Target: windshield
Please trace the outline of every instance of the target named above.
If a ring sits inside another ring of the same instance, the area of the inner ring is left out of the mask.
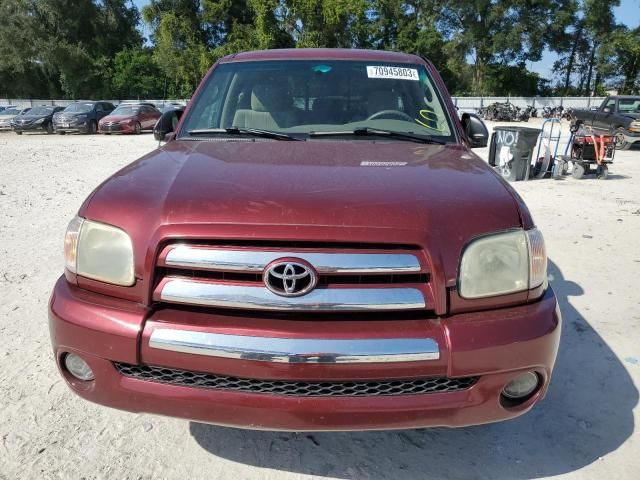
[[[180,137],[189,137],[189,131],[206,129],[245,128],[261,129],[306,137],[309,133],[326,132],[351,132],[362,128],[382,129],[427,137],[436,137],[442,141],[454,140],[450,121],[437,90],[424,66],[415,64],[397,64],[368,61],[286,61],[231,62],[217,67],[197,99],[180,133]]]
[[[138,106],[125,105],[121,105],[111,112],[111,115],[117,115],[130,116],[137,115],[140,111],[140,107]]]
[[[66,107],[64,111],[66,113],[85,113],[90,112],[94,108],[94,104],[90,103],[75,103]]]
[[[640,113],[640,97],[636,98],[619,99],[619,111],[629,113]]]
[[[54,109],[54,107],[44,106],[33,107],[29,112],[29,115],[38,116],[36,115],[44,116],[48,115],[52,113]]]

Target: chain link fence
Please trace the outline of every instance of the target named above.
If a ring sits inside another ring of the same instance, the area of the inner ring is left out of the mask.
[[[606,97],[506,97],[453,97],[454,104],[461,110],[476,111],[484,107],[497,102],[502,103],[509,102],[520,108],[524,108],[529,105],[539,109],[546,107],[552,107],[563,106],[564,108],[581,109],[591,109],[599,106]]]
[[[589,109],[599,106],[605,97],[506,97],[453,97],[454,104],[461,110],[476,111],[483,107],[496,102],[509,102],[518,107],[524,108],[529,105],[539,109],[549,106],[550,107],[563,106],[564,108],[583,109]],[[76,100],[28,99],[0,99],[0,105],[5,106],[10,105],[24,108],[40,105],[48,105],[67,106]],[[187,104],[188,99],[149,99],[145,100],[105,100],[117,105],[121,103],[128,103],[145,102],[152,103],[161,108],[167,104],[174,103]]]
[[[15,106],[23,108],[45,105],[66,106],[77,101],[83,101],[66,99],[62,100],[58,99],[4,99],[0,98],[0,106]],[[189,99],[167,99],[131,100],[124,100],[102,99],[99,101],[104,101],[112,103],[115,105],[122,103],[151,103],[161,108],[168,104],[175,103],[186,105]]]

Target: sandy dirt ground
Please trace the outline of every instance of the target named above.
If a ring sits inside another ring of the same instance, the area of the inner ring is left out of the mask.
[[[640,435],[637,431],[640,366],[640,150],[618,153],[609,180],[541,180],[515,183],[545,235],[549,253],[551,282],[558,295],[564,319],[562,345],[548,397],[527,415],[508,422],[469,428],[357,433],[277,433],[244,431],[143,414],[126,413],[101,407],[76,398],[57,373],[50,349],[46,307],[51,288],[62,270],[62,239],[65,227],[89,192],[111,173],[157,146],[150,134],[134,137],[17,135],[1,133],[0,146],[0,479],[82,478],[129,479],[151,478],[284,479],[319,477],[342,479],[443,479],[482,478],[497,480],[557,477],[565,479],[640,479]]]

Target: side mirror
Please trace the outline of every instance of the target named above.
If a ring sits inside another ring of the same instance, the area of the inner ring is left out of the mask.
[[[489,138],[489,133],[487,128],[483,121],[477,114],[469,113],[465,113],[462,115],[461,122],[463,127],[471,148],[483,148],[487,146]]]
[[[174,132],[182,115],[183,111],[182,109],[178,109],[174,110],[170,110],[163,113],[158,120],[153,130],[154,137],[157,141],[161,142],[169,140],[168,136]]]
[[[604,113],[609,113],[611,112],[611,108],[609,107],[604,107],[603,110]]]

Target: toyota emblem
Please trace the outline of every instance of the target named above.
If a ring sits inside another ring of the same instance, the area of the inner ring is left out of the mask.
[[[292,297],[304,295],[311,291],[316,286],[317,280],[317,276],[315,271],[312,266],[305,262],[300,260],[276,260],[267,266],[264,272],[263,279],[265,286],[272,292],[281,296]]]

